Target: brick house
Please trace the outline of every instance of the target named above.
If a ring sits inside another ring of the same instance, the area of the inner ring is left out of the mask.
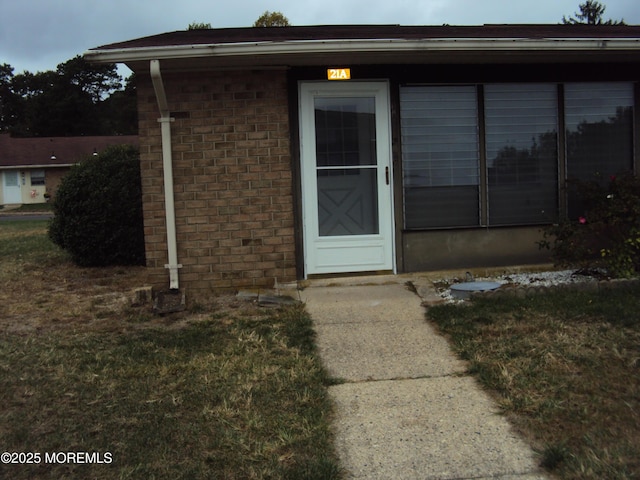
[[[8,134],[0,134],[0,205],[9,204],[24,204],[45,203],[49,197],[53,197],[61,180],[68,172],[72,166],[82,160],[100,152],[111,145],[129,144],[138,146],[138,136],[104,136],[13,138]]]
[[[635,171],[638,164],[640,35],[639,26],[534,25],[444,26],[365,26],[361,25],[222,29],[179,31],[97,47],[84,54],[92,62],[125,62],[137,75],[140,144],[147,260],[151,281],[155,286],[206,291],[266,286],[315,276],[363,272],[404,272],[453,268],[469,268],[545,262],[549,259],[537,248],[541,226],[575,214],[579,206],[564,187],[568,179]]]

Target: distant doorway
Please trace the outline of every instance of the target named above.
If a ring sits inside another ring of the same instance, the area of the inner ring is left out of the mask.
[[[22,203],[21,188],[19,178],[19,172],[16,170],[8,170],[3,172],[3,195],[2,204],[17,204]]]

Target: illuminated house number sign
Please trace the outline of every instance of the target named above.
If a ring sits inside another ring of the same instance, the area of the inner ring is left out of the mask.
[[[349,68],[331,68],[327,70],[327,76],[328,80],[349,80],[351,77]]]

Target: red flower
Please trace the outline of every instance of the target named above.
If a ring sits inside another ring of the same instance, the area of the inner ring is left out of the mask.
[[[587,222],[586,218],[581,216],[578,220],[580,224],[586,224]]]

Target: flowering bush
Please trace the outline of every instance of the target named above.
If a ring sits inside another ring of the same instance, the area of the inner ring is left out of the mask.
[[[581,203],[583,212],[576,220],[568,220],[546,228],[544,232],[544,239],[538,242],[541,248],[550,248],[555,263],[559,265],[583,268],[604,268],[609,275],[616,277],[632,277],[640,271],[640,180],[632,174],[626,174],[618,177],[612,176],[606,186],[595,181],[575,183],[576,192]]]

